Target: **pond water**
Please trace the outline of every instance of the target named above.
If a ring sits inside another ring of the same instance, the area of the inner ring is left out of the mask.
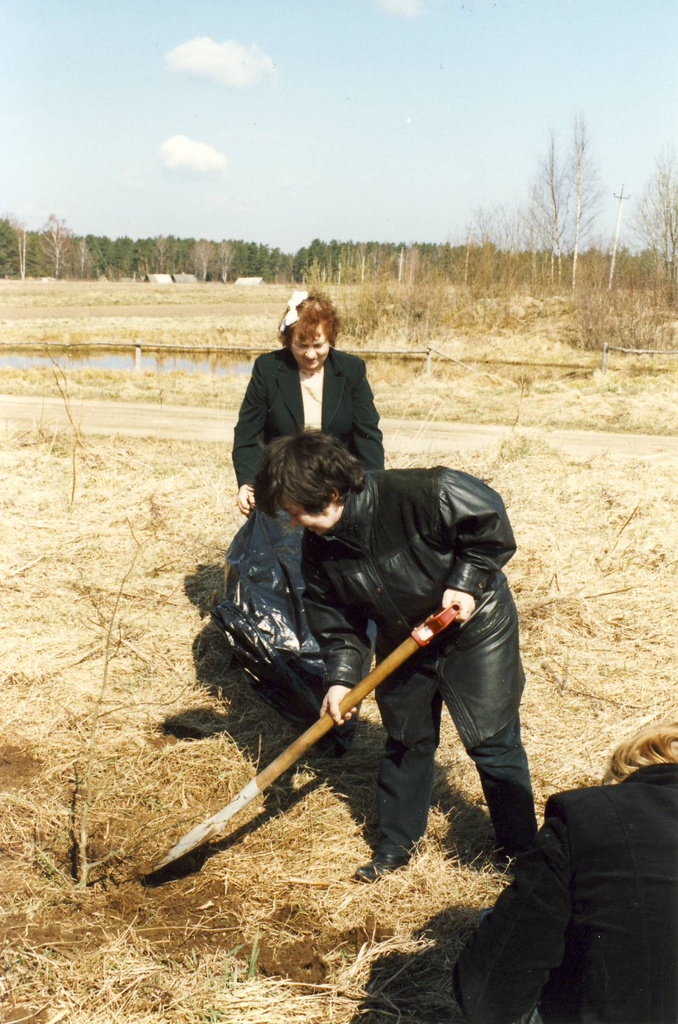
[[[56,363],[64,370],[88,369],[133,371],[137,370],[156,373],[179,372],[189,374],[205,374],[217,376],[236,376],[250,374],[255,357],[246,352],[202,351],[182,351],[142,349],[139,354],[132,345],[120,350],[103,346],[86,348],[53,348],[50,355],[44,350],[13,349],[0,347],[0,368],[26,369],[36,367],[50,368]],[[471,369],[481,373],[489,373],[515,382],[590,377],[594,367],[575,364],[524,364],[495,359],[474,365],[471,359],[470,365],[461,364],[464,373]],[[391,353],[382,360],[375,353],[361,353],[368,361],[371,369],[376,371],[380,363],[416,366],[418,370],[424,370],[425,360],[420,353],[402,354]],[[442,359],[434,362],[435,369],[454,369],[454,362],[447,363]]]
[[[157,373],[170,372],[197,373],[227,376],[245,375],[251,372],[253,360],[236,353],[203,353],[197,354],[142,350],[139,360],[134,349],[116,350],[102,348],[96,351],[81,349],[63,349],[54,348],[51,356],[41,352],[0,350],[0,368],[26,369],[36,367],[52,367],[56,362],[60,367],[72,370],[81,369],[118,370],[131,371],[138,370]]]

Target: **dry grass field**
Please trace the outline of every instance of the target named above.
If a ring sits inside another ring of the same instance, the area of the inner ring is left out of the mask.
[[[253,694],[208,615],[223,591],[225,551],[239,525],[228,445],[102,438],[36,429],[0,433],[0,584],[2,591],[0,650],[0,891],[0,1020],[46,1024],[350,1024],[454,1024],[461,1019],[450,992],[450,968],[480,909],[492,903],[507,880],[492,867],[490,826],[474,771],[446,719],[428,833],[411,866],[370,887],[350,881],[353,869],[368,858],[375,827],[374,782],[383,736],[374,704],[366,700],[355,747],[340,761],[309,754],[235,820],[227,833],[169,878],[151,877],[148,869],[188,830],[225,804],[294,738],[296,732]],[[676,683],[678,621],[676,471],[670,466],[568,457],[517,432],[511,440],[472,455],[450,452],[450,464],[486,479],[506,500],[520,549],[506,569],[519,605],[527,680],[522,720],[539,811],[552,791],[598,782],[611,746],[645,722],[677,716]],[[489,406],[502,417],[493,389],[504,388],[504,423],[529,415],[536,424],[561,422],[564,404],[580,413],[575,425],[632,424],[675,426],[675,376],[665,367],[641,374],[623,364],[592,394],[595,378],[537,379],[532,383],[450,367],[447,375],[416,383],[436,399],[417,408],[414,388],[383,377],[374,381],[382,410],[426,417],[454,396],[469,413]],[[196,404],[225,400],[220,379],[175,384],[192,390]],[[4,371],[0,391],[26,388],[27,371]],[[97,385],[94,375],[66,377],[69,393]],[[133,374],[110,375],[115,393],[138,387]],[[433,464],[424,444],[416,463]],[[532,344],[516,336],[515,347],[526,353]]]
[[[421,341],[421,328],[385,316],[386,329],[375,323],[362,330],[355,311],[360,303],[359,289],[331,289],[348,327],[338,345],[364,353],[381,416],[507,424],[526,427],[591,429],[650,434],[675,434],[678,422],[678,361],[675,357],[611,355],[607,374],[600,371],[600,352],[575,349],[569,343],[574,315],[568,297],[537,301],[522,296],[467,305],[450,292],[450,315]],[[277,326],[289,295],[289,286],[275,285],[253,288],[217,285],[153,286],[148,284],[0,282],[0,393],[60,397],[59,377],[67,375],[69,397],[213,407],[236,412],[249,378],[241,373],[234,376],[171,371],[172,351],[159,353],[160,369],[134,372],[70,367],[70,360],[82,354],[83,346],[165,346],[179,352],[182,346],[210,346],[213,363],[242,362],[242,349],[265,350],[278,346]],[[44,358],[43,365],[20,370],[3,367],[1,354],[10,350],[36,353]],[[432,374],[425,374],[424,347],[433,346]],[[385,355],[384,349],[418,352],[406,360]]]

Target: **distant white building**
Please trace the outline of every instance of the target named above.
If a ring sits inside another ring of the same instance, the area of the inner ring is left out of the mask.
[[[169,284],[173,284],[173,280],[171,274],[148,274],[144,279],[147,283],[162,284],[162,285]]]
[[[235,280],[235,285],[246,286],[254,286],[263,284],[263,277],[240,277]]]
[[[189,274],[183,273],[181,274],[176,274],[172,275],[174,283],[179,284],[198,284],[198,277],[194,274]]]

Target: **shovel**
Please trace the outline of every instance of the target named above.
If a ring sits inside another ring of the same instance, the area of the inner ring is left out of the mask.
[[[325,713],[238,793],[228,805],[189,832],[172,847],[162,860],[152,868],[152,873],[158,872],[209,840],[221,834],[229,821],[258,796],[303,754],[334,726],[331,716]],[[382,661],[343,698],[339,706],[342,714],[354,707],[380,684],[421,647],[425,646],[454,620],[461,609],[459,603],[453,603],[450,607],[442,610],[426,619],[424,623],[415,628],[407,639]]]

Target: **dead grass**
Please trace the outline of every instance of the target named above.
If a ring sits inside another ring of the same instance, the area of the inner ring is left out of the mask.
[[[386,418],[406,417],[417,421],[440,420],[486,424],[507,424],[541,428],[573,428],[649,434],[675,434],[678,422],[678,363],[668,366],[621,362],[605,374],[594,368],[587,371],[520,366],[492,365],[491,371],[472,361],[460,348],[452,349],[464,365],[439,360],[428,377],[421,361],[395,362],[370,356],[367,361],[370,380],[381,415]],[[55,353],[55,364],[21,370],[0,368],[0,394],[60,397],[54,371],[66,373],[72,400],[95,399],[204,407],[237,412],[250,377],[245,372],[226,377],[205,373],[70,370],[66,359]],[[239,366],[247,367],[241,356]]]
[[[58,343],[74,347],[95,344],[114,346],[141,343],[145,345],[171,344],[225,346],[236,344],[254,346],[271,344],[277,320],[284,310],[290,290],[288,286],[269,285],[253,288],[217,284],[158,286],[142,283],[72,282],[0,281],[0,346],[48,346]]]
[[[328,761],[311,754],[233,822],[231,833],[192,861],[186,874],[155,884],[144,873],[183,833],[223,805],[294,737],[294,730],[253,695],[209,621],[208,609],[222,591],[225,548],[240,523],[233,504],[235,485],[226,446],[82,438],[72,502],[72,437],[37,431],[2,438],[0,700],[0,885],[2,889],[0,1017],[77,1024],[226,1022],[244,1024],[432,1023],[461,1020],[450,992],[450,968],[479,908],[492,903],[506,882],[489,863],[490,827],[475,775],[448,721],[444,727],[429,831],[412,866],[372,888],[349,881],[352,870],[368,856],[375,826],[374,779],[383,737],[373,702],[367,701],[356,746],[345,759]],[[675,716],[677,623],[675,471],[669,467],[571,460],[536,441],[518,438],[453,463],[488,480],[507,500],[520,548],[508,572],[519,604],[528,683],[523,706],[524,730],[539,808],[552,791],[598,781],[611,746],[646,721]],[[107,857],[83,890],[73,878],[90,726],[104,671],[107,633],[119,591],[120,601],[111,636],[109,676],[97,730],[88,841],[89,861]],[[120,589],[137,550],[137,563]]]
[[[207,346],[228,348],[235,345],[255,347],[272,344],[270,324],[274,320],[279,309],[266,307],[265,316],[245,311],[225,313],[217,308],[207,314],[203,306],[196,315],[196,307],[188,307],[180,317],[175,309],[153,309],[144,316],[143,310],[137,309],[126,315],[92,316],[90,310],[76,310],[71,318],[63,316],[37,317],[6,320],[2,326],[0,342],[7,346],[30,346],[35,349],[49,351],[50,347],[66,345],[74,349],[95,345],[104,347],[133,346],[139,343],[143,346]]]
[[[422,295],[418,306],[412,298],[386,303],[390,293],[347,287],[329,290],[346,315],[340,346],[364,351],[381,416],[541,427],[626,431],[650,434],[675,433],[678,416],[678,363],[673,356],[626,356],[611,352],[607,374],[600,373],[600,354],[571,348],[573,312],[568,301],[556,298],[540,301],[526,296],[464,301],[452,289],[434,288]],[[0,349],[30,342],[48,362],[25,370],[0,368],[0,393],[58,396],[54,363],[68,375],[70,397],[215,407],[236,412],[247,385],[247,365],[258,351],[278,346],[277,322],[290,292],[287,285],[250,288],[216,285],[157,287],[145,284],[0,282]],[[143,345],[209,345],[223,350],[209,359],[231,363],[236,375],[166,371],[173,354],[165,354],[165,365],[159,371],[72,369],[70,360],[78,356],[78,346],[92,343],[133,345],[138,340]],[[437,350],[427,376],[423,355],[402,359],[377,355],[380,349],[420,349],[430,346]],[[226,352],[236,345],[252,349],[251,356]],[[448,302],[447,318],[440,312]]]
[[[260,312],[273,304],[276,312],[280,305],[284,306],[290,291],[289,285],[267,285],[248,287],[214,283],[164,286],[140,282],[74,281],[4,280],[0,281],[0,312],[9,319],[22,316],[32,309],[45,316],[55,316],[58,310],[90,310],[93,316],[102,309],[116,309],[120,316],[133,315],[135,309],[155,307],[161,315],[169,307],[204,307],[215,310],[233,308]]]

